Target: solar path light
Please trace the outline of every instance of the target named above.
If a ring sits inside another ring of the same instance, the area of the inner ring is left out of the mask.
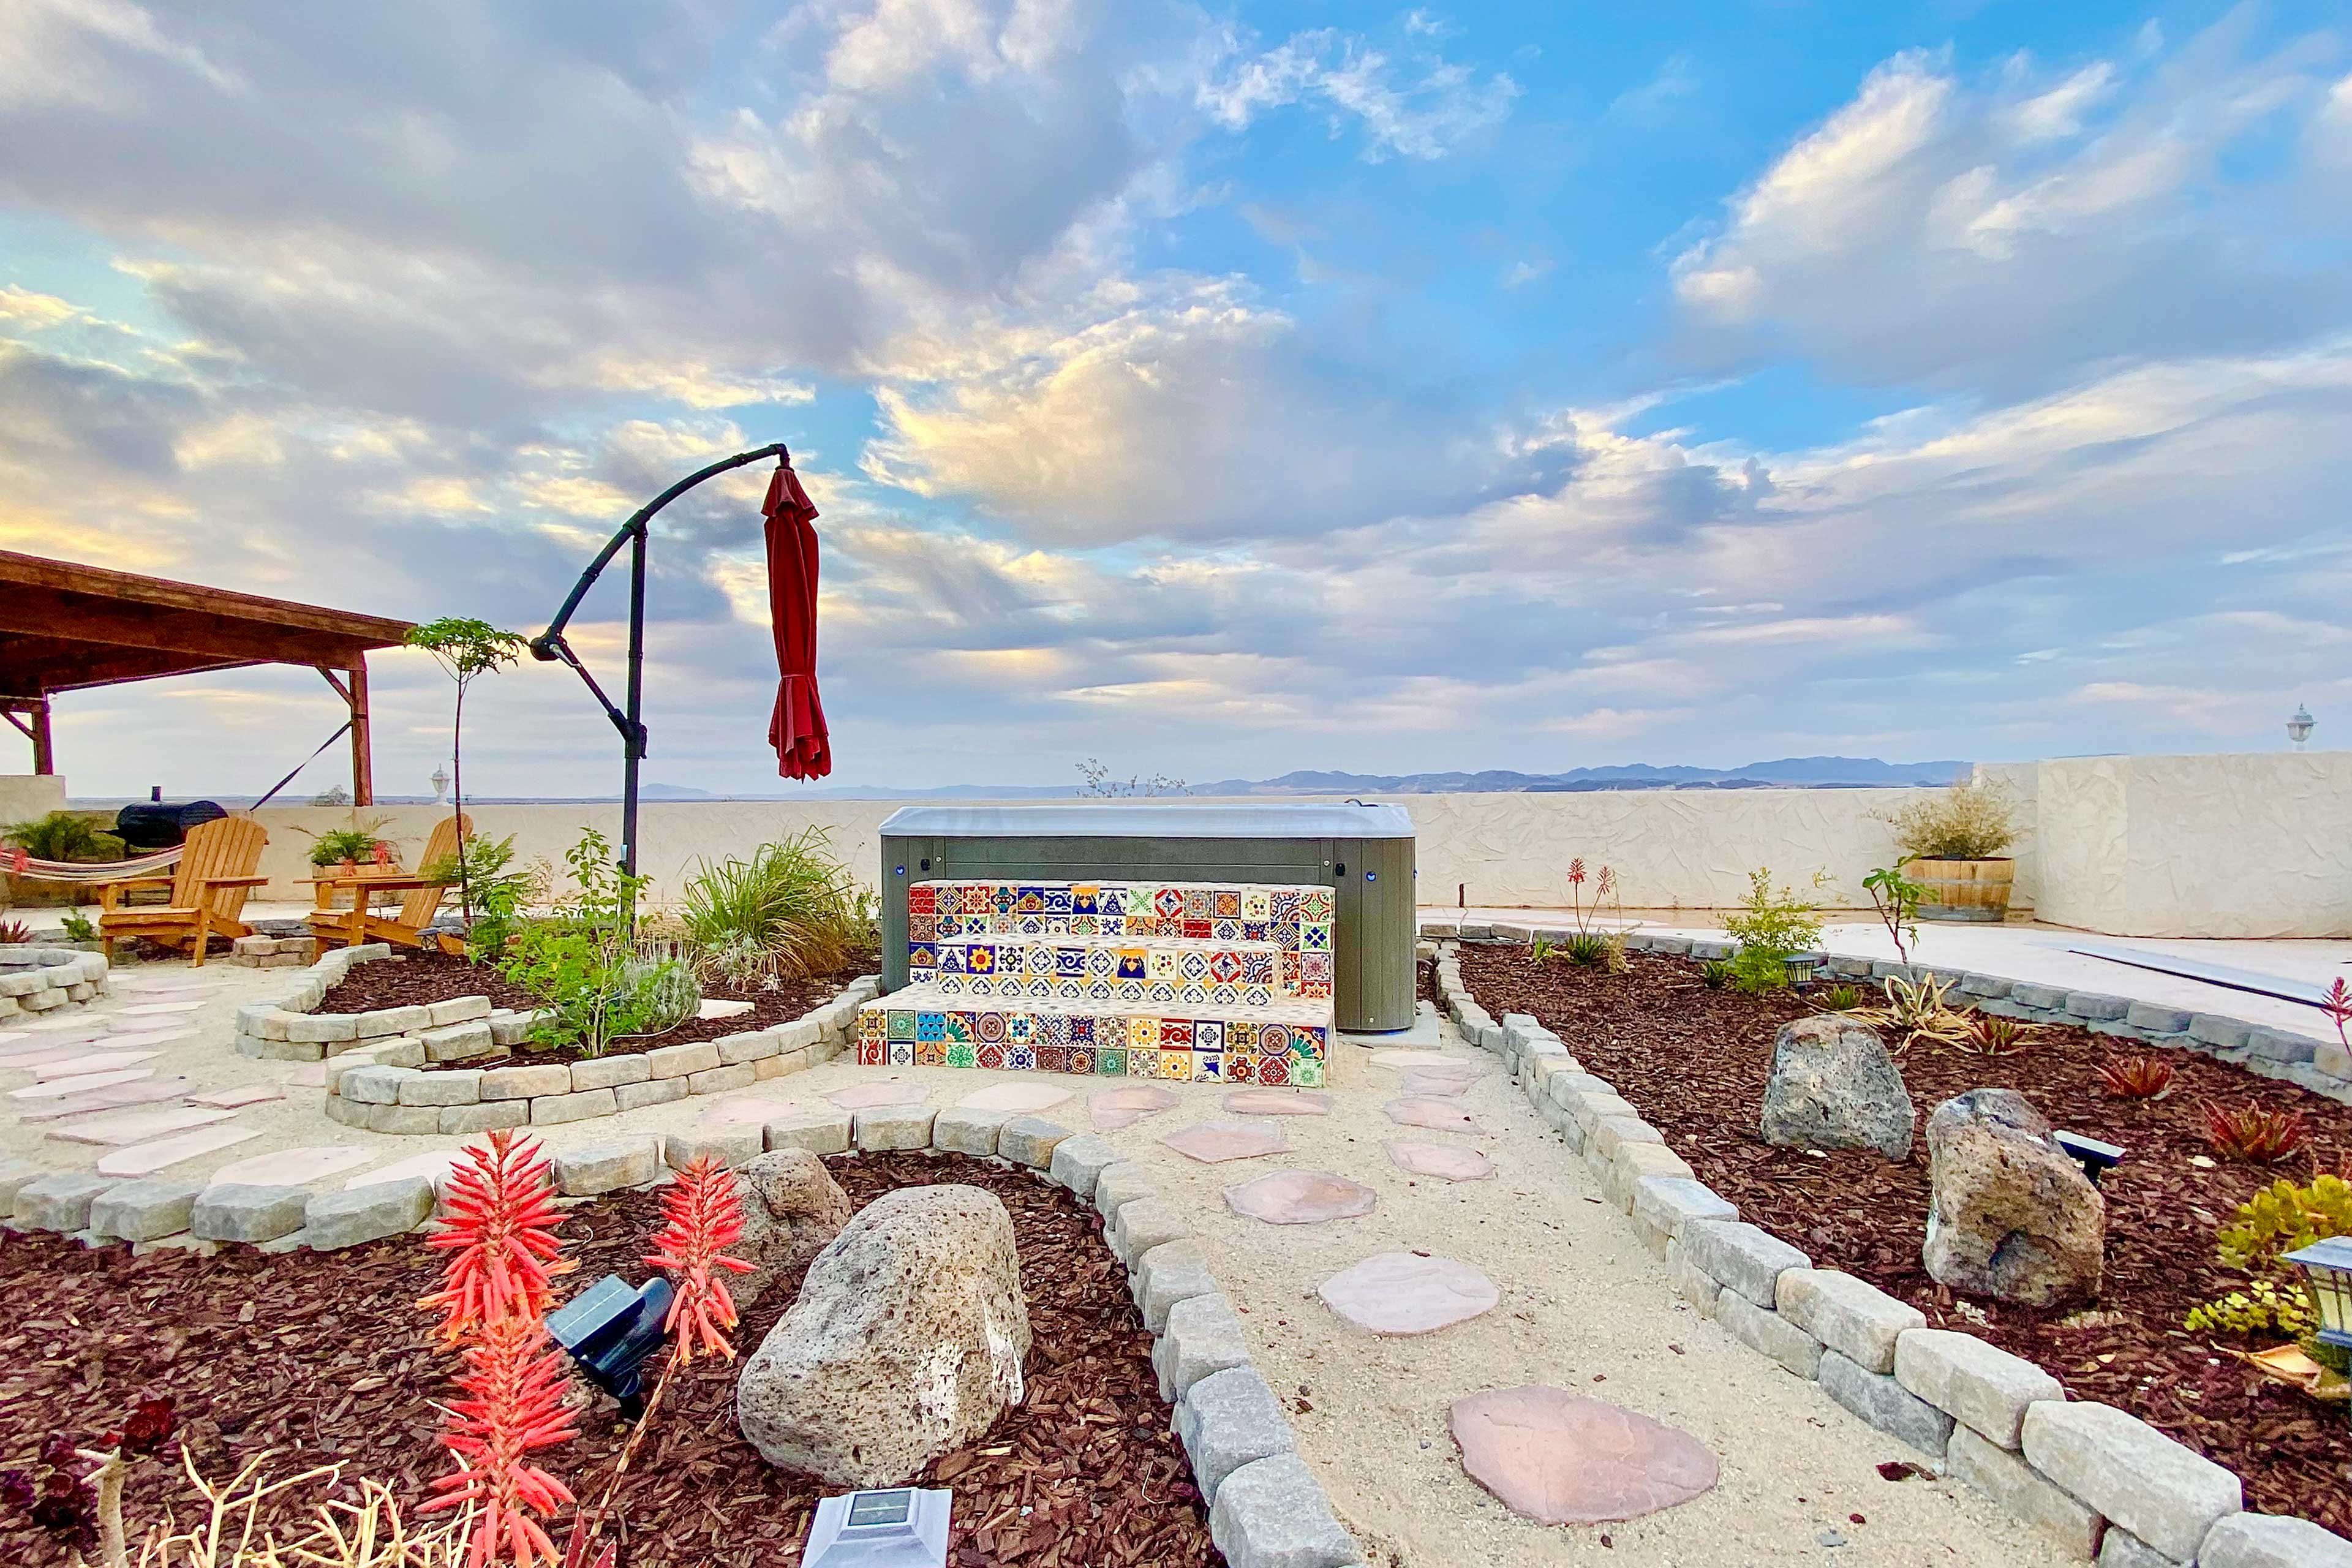
[[[2328,1237],[2285,1256],[2285,1261],[2301,1268],[2323,1324],[2315,1336],[2323,1344],[2352,1350],[2352,1237]]]
[[[806,1568],[942,1568],[946,1562],[951,1495],[948,1490],[901,1488],[862,1491],[824,1498],[819,1501],[802,1558]]]

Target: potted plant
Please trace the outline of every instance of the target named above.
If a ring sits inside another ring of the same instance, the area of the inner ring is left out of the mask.
[[[388,848],[376,831],[379,823],[362,826],[325,830],[316,835],[309,856],[310,863],[317,869],[339,865],[346,873],[356,871],[361,859],[377,860]]]
[[[1963,778],[1941,793],[1918,799],[1881,818],[1894,826],[1896,842],[1906,857],[1901,867],[1924,890],[1915,912],[1916,920],[1999,923],[2007,914],[2013,878],[2013,861],[2003,853],[2017,838],[2014,803],[2002,784]]]

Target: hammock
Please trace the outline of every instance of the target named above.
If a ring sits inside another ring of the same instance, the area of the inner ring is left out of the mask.
[[[176,867],[184,851],[184,847],[176,847],[121,861],[99,863],[62,862],[34,858],[21,848],[0,850],[0,869],[26,879],[86,885],[166,875]]]

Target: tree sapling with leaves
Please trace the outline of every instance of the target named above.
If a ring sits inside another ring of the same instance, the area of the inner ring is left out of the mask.
[[[1908,946],[1918,943],[1917,916],[1920,904],[1935,900],[1934,889],[1904,877],[1904,868],[1919,857],[1906,853],[1891,867],[1875,868],[1864,879],[1863,884],[1883,925],[1887,929],[1897,949],[1898,962],[1908,963]]]
[[[529,644],[519,633],[502,630],[480,619],[445,617],[413,627],[404,637],[404,645],[429,652],[457,683],[451,757],[452,816],[463,819],[462,757],[461,753],[463,707],[467,687],[481,675],[515,664]],[[469,927],[473,917],[470,874],[466,856],[457,857],[462,914]]]

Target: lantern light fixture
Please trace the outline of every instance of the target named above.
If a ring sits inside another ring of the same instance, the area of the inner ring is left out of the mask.
[[[2298,703],[2297,708],[2286,721],[2286,731],[2293,744],[2300,750],[2305,744],[2315,725],[2315,720],[2304,704]]]
[[[2105,1173],[2122,1162],[2127,1152],[2124,1147],[2068,1131],[2058,1131],[2053,1132],[2053,1140],[2061,1151],[2077,1163],[2094,1185],[2098,1185]]]
[[[951,1493],[945,1489],[896,1488],[859,1491],[821,1499],[812,1521],[803,1560],[808,1568],[944,1568],[948,1547]]]
[[[2352,1349],[2352,1237],[2328,1237],[2285,1256],[2284,1261],[2301,1268],[2322,1322],[2316,1337],[2323,1344]]]

